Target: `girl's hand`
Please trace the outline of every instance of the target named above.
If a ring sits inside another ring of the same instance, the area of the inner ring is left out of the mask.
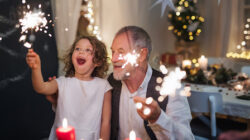
[[[39,69],[41,66],[40,58],[38,54],[33,51],[33,49],[29,49],[27,54],[26,57],[26,61],[28,65],[32,70]]]

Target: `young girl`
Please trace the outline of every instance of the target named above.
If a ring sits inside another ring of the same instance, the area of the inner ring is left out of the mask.
[[[65,66],[66,76],[48,82],[44,82],[41,71],[41,65],[39,55],[35,53],[32,49],[28,50],[26,58],[27,63],[32,70],[32,83],[36,92],[46,95],[52,95],[58,92],[58,97],[55,120],[50,135],[49,140],[57,140],[55,132],[57,127],[62,126],[63,117],[67,119],[69,124],[75,128],[76,140],[84,139],[85,140],[94,140],[101,138],[105,140],[109,140],[110,130],[111,106],[111,87],[107,81],[101,78],[105,75],[108,68],[107,59],[107,54],[105,45],[95,37],[88,36],[84,36],[75,41],[65,58]]]

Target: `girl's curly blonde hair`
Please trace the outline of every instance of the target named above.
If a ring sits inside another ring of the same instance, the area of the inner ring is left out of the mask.
[[[107,52],[105,44],[97,39],[96,37],[92,36],[79,36],[74,42],[72,46],[68,51],[68,52],[64,57],[64,61],[65,65],[64,70],[66,72],[65,76],[68,77],[73,77],[75,74],[75,70],[72,61],[72,55],[74,51],[76,45],[79,40],[84,39],[88,39],[91,44],[93,48],[93,55],[94,53],[93,62],[94,64],[98,64],[97,68],[96,66],[95,68],[91,75],[93,77],[98,77],[102,78],[105,77],[108,69],[108,61]]]

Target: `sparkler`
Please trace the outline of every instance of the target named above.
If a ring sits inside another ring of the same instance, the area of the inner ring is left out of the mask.
[[[21,33],[25,32],[26,33],[27,33],[29,29],[34,30],[37,32],[41,28],[45,27],[47,23],[47,21],[45,17],[44,18],[44,13],[40,11],[38,12],[32,12],[30,11],[24,15],[23,19],[18,20],[20,21],[20,25],[22,26],[22,31]]]
[[[172,71],[162,79],[161,77],[157,78],[157,83],[162,83],[161,86],[156,86],[156,90],[159,91],[161,96],[158,99],[159,102],[162,102],[168,95],[173,96],[175,96],[176,92],[176,90],[181,88],[181,79],[185,78],[186,74],[185,71],[181,71],[179,67],[178,67],[174,70],[176,71]],[[180,93],[180,95],[185,96],[190,96],[191,94],[190,92],[191,88],[189,87],[185,87]],[[162,65],[161,64],[160,69],[164,75],[165,73],[166,75],[167,71],[166,66]]]
[[[125,60],[126,61],[122,66],[122,68],[125,68],[126,65],[130,63],[131,65],[137,67],[138,66],[137,59],[137,58],[141,55],[135,52],[137,51],[133,50],[132,53],[128,53],[124,56],[121,55],[121,53],[118,59],[121,60]]]
[[[32,46],[32,44],[35,40],[35,36],[33,33],[33,31],[38,32],[38,31],[42,31],[45,33],[49,32],[46,30],[48,29],[47,22],[48,24],[46,17],[45,18],[45,13],[41,11],[41,9],[42,5],[40,3],[38,6],[38,9],[34,9],[33,11],[30,11],[30,5],[26,5],[25,7],[29,10],[27,11],[23,11],[24,16],[22,17],[24,18],[19,19],[19,24],[21,27],[21,37],[19,38],[19,42],[24,42],[24,46],[28,48],[31,48]],[[31,42],[27,42],[26,40],[29,32],[30,30],[29,41]],[[26,4],[26,1],[24,0],[22,0],[22,4]],[[51,37],[53,36],[51,34],[47,34]],[[48,16],[50,16],[49,14]]]

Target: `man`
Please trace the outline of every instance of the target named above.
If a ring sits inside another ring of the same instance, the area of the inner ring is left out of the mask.
[[[128,26],[119,30],[114,39],[111,47],[112,51],[113,74],[110,75],[108,79],[113,88],[112,93],[112,109],[111,132],[111,140],[123,140],[128,137],[131,130],[135,130],[136,136],[143,140],[154,139],[165,140],[169,139],[174,140],[189,140],[194,138],[190,128],[190,124],[191,116],[189,106],[186,97],[181,96],[178,94],[174,97],[168,97],[162,102],[157,103],[157,98],[159,97],[159,93],[155,89],[157,77],[163,77],[162,74],[152,69],[148,63],[149,56],[152,49],[151,44],[151,40],[146,31],[141,28],[134,26]],[[129,64],[122,68],[125,62],[120,56],[124,56],[128,53],[132,53],[133,50],[140,54],[138,61],[138,67],[134,67]],[[143,106],[151,109],[151,113],[148,115],[144,115],[143,109],[135,109],[135,102],[141,102]],[[149,105],[145,103],[146,97],[150,97],[151,95],[155,100]]]
[[[113,41],[111,49],[112,49],[112,53],[113,73],[108,78],[108,80],[113,87],[112,94],[112,107],[111,130],[111,140],[123,140],[129,137],[130,130],[135,130],[136,136],[144,140],[156,140],[154,139],[163,140],[190,140],[194,139],[193,135],[190,128],[190,124],[191,116],[187,98],[178,94],[173,97],[168,97],[162,102],[156,102],[160,94],[154,89],[157,85],[156,78],[164,76],[152,68],[148,63],[149,56],[152,49],[151,44],[151,40],[146,31],[139,27],[133,26],[127,26],[118,31]],[[133,52],[134,50],[141,55],[137,59],[138,66],[136,67],[128,64],[123,68],[125,61],[119,57]],[[143,106],[151,109],[151,113],[147,115],[143,114],[143,109],[136,109],[135,103],[140,102],[144,105]],[[146,97],[153,97],[154,99],[151,104],[145,104]],[[49,101],[55,104],[55,100],[50,97],[46,97]]]

